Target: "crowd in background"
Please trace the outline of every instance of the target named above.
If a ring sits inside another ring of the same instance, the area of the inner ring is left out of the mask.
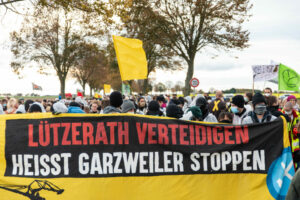
[[[24,99],[6,98],[0,100],[0,114],[14,114],[51,112],[55,114],[64,113],[91,113],[98,114],[121,113],[126,113],[157,116],[165,116],[185,120],[189,120],[219,123],[240,124],[246,124],[266,122],[275,120],[278,116],[284,116],[288,122],[292,121],[299,118],[299,106],[296,98],[293,94],[282,99],[273,96],[271,88],[266,88],[263,94],[259,93],[254,94],[250,93],[246,93],[243,95],[237,95],[231,98],[224,97],[222,91],[217,91],[214,97],[207,95],[209,94],[181,97],[166,95],[155,96],[145,95],[146,96],[138,95],[125,96],[117,91],[113,91],[110,95],[100,99],[87,99],[80,95],[75,98],[67,95],[65,99],[46,100],[33,100],[29,99],[25,101]]]
[[[100,99],[87,99],[80,95],[75,98],[69,95],[64,99],[49,100],[45,99],[40,101],[27,99],[29,100],[11,98],[7,98],[0,100],[0,114],[15,114],[52,112],[53,114],[68,113],[81,113],[100,114],[123,113],[146,115],[161,117],[168,117],[177,119],[240,125],[267,122],[275,120],[282,115],[287,121],[290,140],[295,163],[300,163],[300,149],[299,142],[300,122],[299,105],[294,95],[289,95],[282,99],[272,95],[272,89],[266,88],[263,93],[257,93],[253,95],[252,93],[246,93],[243,95],[236,95],[231,98],[224,97],[222,91],[216,91],[214,98],[206,94],[199,94],[195,96],[177,97],[177,95],[162,95],[156,96],[144,95],[134,95],[126,96],[117,91],[112,92],[111,94]]]

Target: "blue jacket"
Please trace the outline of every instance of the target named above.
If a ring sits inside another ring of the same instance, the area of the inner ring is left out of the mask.
[[[68,109],[68,113],[85,113],[80,107],[70,106]]]

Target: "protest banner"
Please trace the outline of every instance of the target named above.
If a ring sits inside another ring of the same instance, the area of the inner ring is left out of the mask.
[[[141,40],[128,38],[117,36],[113,36],[114,46],[118,62],[118,64],[122,81],[128,80],[141,79],[146,79],[148,74],[147,61],[145,52],[143,48],[143,44]]]
[[[104,94],[110,94],[111,90],[111,85],[108,84],[104,84]]]
[[[186,199],[221,200],[267,200],[284,198],[294,172],[285,120],[281,117],[275,121],[262,124],[239,126],[220,124],[202,123],[155,117],[143,117],[139,115],[123,114],[95,115],[65,114],[56,116],[49,114],[27,114],[0,116],[0,196],[6,199],[38,199],[55,200],[59,199],[68,200],[76,199],[89,200],[95,199],[124,200],[151,200],[155,199],[168,200]]]
[[[274,79],[277,79],[278,75],[279,65],[254,65],[253,67],[252,65],[253,75],[253,80],[254,82],[261,81],[270,81]]]
[[[126,95],[130,95],[131,93],[130,86],[131,85],[122,83],[122,94]]]

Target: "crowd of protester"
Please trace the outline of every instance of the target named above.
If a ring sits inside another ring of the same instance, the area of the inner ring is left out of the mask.
[[[165,95],[156,96],[144,95],[139,95],[123,96],[120,92],[115,91],[101,99],[86,99],[81,95],[74,98],[68,95],[65,99],[46,100],[46,99],[39,101],[10,98],[0,99],[0,114],[44,113],[45,112],[52,112],[53,114],[68,113],[81,113],[100,114],[123,113],[175,118],[177,119],[229,124],[237,125],[261,123],[273,121],[282,115],[287,121],[289,134],[295,163],[300,165],[300,150],[298,133],[300,129],[300,120],[299,107],[296,97],[291,95],[283,99],[278,98],[272,94],[271,88],[266,88],[263,93],[257,93],[253,95],[252,93],[246,93],[243,95],[237,95],[230,99],[224,97],[222,91],[216,91],[215,97],[212,97],[207,94],[203,95],[199,94],[193,97],[189,96],[185,97],[181,97]]]
[[[224,97],[222,91],[216,91],[214,98],[206,94],[201,95],[181,97],[165,95],[156,96],[144,95],[137,95],[125,96],[117,91],[112,92],[111,94],[100,99],[87,99],[80,95],[74,98],[68,94],[65,99],[58,98],[54,100],[45,99],[41,100],[6,98],[0,100],[0,114],[10,114],[41,113],[50,112],[56,115],[63,113],[102,114],[123,113],[175,118],[182,120],[189,120],[237,125],[256,124],[273,121],[282,116],[286,119],[289,136],[295,168],[300,168],[300,147],[299,143],[300,125],[300,108],[295,95],[290,95],[284,98],[278,98],[272,94],[271,88],[266,88],[263,93],[246,93],[243,95],[234,95],[231,99]],[[298,189],[296,178],[300,179],[300,170],[298,170],[290,188],[287,199],[298,199]]]

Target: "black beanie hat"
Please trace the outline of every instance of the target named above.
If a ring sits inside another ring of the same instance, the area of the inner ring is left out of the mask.
[[[159,109],[160,107],[158,102],[156,101],[151,101],[148,105],[148,110],[151,111],[159,111]]]
[[[255,108],[255,105],[259,103],[263,103],[267,104],[266,101],[265,97],[260,93],[257,93],[253,96],[252,103]]]
[[[25,111],[28,112],[29,110],[30,105],[34,103],[34,101],[29,99],[30,100],[26,100],[24,104],[25,108]]]
[[[42,108],[37,104],[32,104],[29,109],[29,113],[40,112],[42,112]]]
[[[117,108],[121,106],[123,104],[123,100],[122,95],[119,91],[115,91],[111,93],[110,98],[110,105]]]
[[[163,95],[161,95],[157,97],[156,100],[159,101],[165,102],[165,99]]]
[[[176,118],[178,119],[182,117],[183,116],[183,112],[181,108],[174,104],[169,104],[169,105],[166,110],[166,113],[168,117]]]
[[[237,95],[232,98],[232,103],[236,105],[236,106],[240,108],[244,108],[245,101],[243,96],[241,95]]]
[[[180,103],[180,104],[184,105],[185,102],[183,97],[179,97],[178,100]]]

